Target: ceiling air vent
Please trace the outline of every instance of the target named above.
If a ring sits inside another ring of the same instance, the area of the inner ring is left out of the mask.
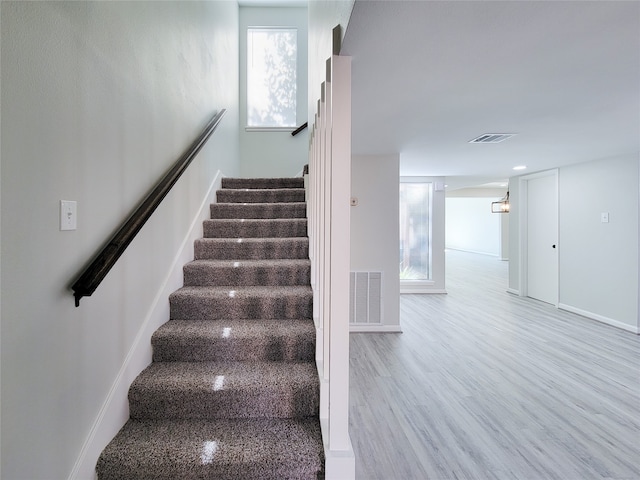
[[[516,134],[494,133],[487,133],[489,134],[484,134],[480,136],[469,141],[469,143],[499,143],[515,135]]]

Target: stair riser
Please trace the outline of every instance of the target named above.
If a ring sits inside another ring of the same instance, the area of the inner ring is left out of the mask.
[[[284,189],[262,190],[232,190],[223,189],[217,191],[216,198],[218,203],[267,203],[290,202],[305,202],[305,193],[304,189]]]
[[[155,362],[285,362],[304,363],[313,362],[315,358],[315,339],[316,331],[313,320],[288,320],[282,319],[263,321],[223,319],[216,321],[198,321],[176,320],[167,322],[154,332],[151,340],[153,348],[153,358]]]
[[[308,417],[318,415],[319,403],[319,385],[312,388],[308,385],[303,385],[297,389],[285,390],[270,386],[252,391],[235,392],[222,389],[216,392],[212,387],[209,391],[168,391],[161,389],[140,391],[133,385],[129,393],[130,413],[131,419],[204,419],[227,418],[285,418]]]
[[[224,298],[208,297],[192,298],[185,296],[170,295],[170,318],[180,320],[205,320],[231,318],[242,319],[281,319],[312,318],[312,293],[305,295],[276,298],[253,297],[247,298]]]
[[[220,479],[229,480],[240,479],[263,480],[316,480],[324,478],[324,457],[319,423],[317,419],[291,420],[260,419],[256,420],[175,420],[144,422],[130,420],[101,454],[96,467],[97,476],[101,480],[133,480]]]
[[[203,224],[204,238],[272,238],[303,237],[307,235],[307,219],[278,220],[249,220],[240,222],[236,220],[215,219],[213,220],[205,220]]]
[[[204,265],[186,265],[184,269],[184,286],[220,286],[231,285],[240,286],[263,285],[281,286],[290,285],[310,285],[310,265],[304,266],[283,266],[261,267],[211,267]]]
[[[299,188],[304,188],[304,180],[302,177],[284,178],[233,178],[227,177],[222,179],[222,188],[229,189],[264,189]]]
[[[280,464],[276,459],[258,464],[249,463],[241,464],[220,465],[213,463],[209,465],[198,465],[202,460],[194,460],[194,465],[187,470],[175,473],[170,469],[160,467],[156,465],[151,465],[147,467],[133,466],[133,465],[121,468],[116,472],[108,471],[108,466],[98,468],[98,480],[174,480],[178,479],[203,480],[211,479],[222,480],[248,479],[255,480],[318,480],[326,478],[322,472],[322,465],[317,467],[318,472],[307,469],[294,464]],[[106,458],[103,463],[109,463]]]
[[[306,218],[306,203],[292,203],[282,204],[276,203],[264,204],[260,203],[252,204],[217,203],[210,206],[210,215],[212,219],[265,219],[288,218]]]
[[[315,342],[313,338],[298,336],[296,337],[250,341],[235,341],[231,342],[223,341],[204,343],[193,342],[188,344],[182,344],[178,341],[167,341],[160,339],[153,342],[153,362],[191,362],[236,361],[259,362],[267,361],[272,362],[313,362],[315,357]]]
[[[233,239],[227,240],[217,240],[213,241],[205,239],[196,240],[194,246],[194,256],[196,260],[205,259],[230,260],[273,259],[305,259],[309,257],[308,238],[300,237],[294,240],[278,241],[265,240],[263,243],[255,242],[239,242]]]

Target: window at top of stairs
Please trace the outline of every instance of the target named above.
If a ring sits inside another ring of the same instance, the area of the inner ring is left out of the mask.
[[[296,126],[297,46],[297,28],[263,27],[249,27],[247,31],[247,119],[248,127],[259,128],[283,128]]]

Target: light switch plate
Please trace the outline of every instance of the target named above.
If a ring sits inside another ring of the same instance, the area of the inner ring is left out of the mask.
[[[609,223],[609,213],[607,212],[602,212],[601,215],[601,223]]]
[[[77,201],[70,201],[60,200],[60,230],[62,231],[77,230]]]

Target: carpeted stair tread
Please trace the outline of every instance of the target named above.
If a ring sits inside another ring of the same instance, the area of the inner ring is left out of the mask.
[[[171,420],[141,421],[129,420],[100,456],[96,467],[99,480],[148,480],[203,479],[234,480],[242,479],[263,480],[316,480],[324,478],[324,452],[318,418],[298,419],[218,419],[213,421],[205,420]]]
[[[234,259],[241,260],[245,259],[276,258],[304,259],[309,257],[309,244],[308,237],[281,237],[277,238],[205,238],[197,239],[194,243],[194,256],[196,260],[203,259]]]
[[[268,178],[240,178],[226,177],[222,179],[222,189],[272,189],[295,188],[304,188],[304,177]]]
[[[318,415],[319,383],[316,366],[313,362],[294,363],[272,362],[153,362],[132,382],[129,392],[130,416],[135,419],[152,418],[250,418],[257,417],[288,418]]]
[[[240,221],[232,219],[210,219],[203,222],[204,238],[262,238],[303,237],[307,235],[307,220],[303,218],[295,218],[293,219],[248,219]]]
[[[303,178],[253,179],[224,178],[215,203],[210,208],[211,219],[203,221],[204,238],[194,241],[194,260],[184,266],[184,286],[169,295],[170,319],[152,335],[153,361],[132,383],[129,390],[129,420],[101,454],[96,467],[97,480],[122,479],[266,479],[324,480],[324,449],[319,420],[320,384],[316,363],[316,329],[314,325],[304,182]]]
[[[198,362],[205,361],[239,361],[256,362],[261,361],[280,362],[313,362],[315,358],[315,327],[312,319],[278,319],[261,321],[236,319],[205,320],[171,320],[162,325],[152,336],[153,362],[184,361]]]
[[[306,204],[302,202],[287,202],[285,203],[215,203],[210,205],[210,215],[212,219],[233,218],[238,219],[261,218],[265,219],[270,218],[306,218]]]
[[[189,286],[183,287],[172,293],[169,298],[170,304],[170,319],[200,320],[230,318],[254,319],[259,320],[285,318],[291,319],[300,318],[312,318],[312,306],[313,294],[310,286],[296,286]]]
[[[184,265],[184,286],[190,286],[207,285],[214,286],[235,285],[239,286],[262,285],[308,285],[310,281],[310,275],[311,265],[309,260],[301,259],[271,259],[267,260],[196,260]]]
[[[233,189],[225,188],[216,192],[216,198],[218,203],[276,203],[305,202],[305,188],[275,188],[253,189]]]

